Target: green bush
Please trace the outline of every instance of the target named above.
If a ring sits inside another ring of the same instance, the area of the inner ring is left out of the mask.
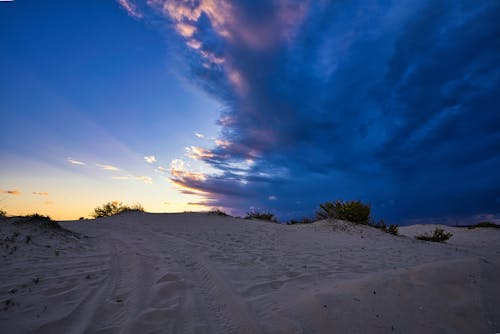
[[[326,202],[320,205],[320,209],[316,213],[318,219],[325,219],[329,218],[343,220],[355,223],[360,224],[368,225],[370,220],[370,213],[371,209],[369,205],[365,204],[358,200],[354,201],[348,201],[338,200],[334,202]]]
[[[255,210],[247,213],[247,214],[245,217],[245,219],[255,219],[268,221],[277,223],[278,222],[274,214],[273,214],[269,212],[260,212],[256,210]]]
[[[135,204],[131,206],[124,205],[120,202],[115,201],[109,202],[95,208],[92,217],[97,218],[111,216],[125,212],[135,211],[140,212],[144,212],[144,208],[139,204]]]
[[[428,234],[423,234],[415,236],[416,239],[421,240],[435,242],[443,242],[449,239],[454,235],[450,232],[446,232],[442,229],[438,228],[436,228],[433,233],[432,235]]]

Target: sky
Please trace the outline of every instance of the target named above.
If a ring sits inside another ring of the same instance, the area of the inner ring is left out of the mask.
[[[217,207],[240,216],[251,210],[272,211],[282,220],[310,216],[323,201],[359,199],[371,205],[373,216],[394,223],[487,220],[500,221],[500,20],[500,2],[469,0],[366,0],[362,1],[252,0],[207,0],[29,1],[0,2],[0,113],[0,207],[11,214],[44,213],[61,220],[89,216],[95,206],[111,200],[141,204],[150,212],[196,211]]]

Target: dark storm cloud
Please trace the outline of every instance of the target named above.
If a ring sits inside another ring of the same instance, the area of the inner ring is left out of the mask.
[[[195,2],[157,1],[157,7],[182,37],[192,80],[224,104],[220,120],[222,144],[196,157],[220,171],[217,175],[175,181],[188,188],[204,191],[210,203],[243,211],[251,207],[276,210],[282,217],[311,213],[320,201],[339,198],[358,198],[372,203],[376,214],[398,220],[413,218],[498,212],[500,193],[500,43],[500,3],[496,1],[246,1],[230,3],[216,0]]]

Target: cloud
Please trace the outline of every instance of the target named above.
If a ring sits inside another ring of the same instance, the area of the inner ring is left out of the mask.
[[[77,165],[86,165],[86,163],[76,160],[69,158],[67,158],[67,161],[72,164]]]
[[[139,19],[143,17],[143,14],[138,10],[136,5],[135,4],[135,3],[130,0],[117,0],[117,1],[121,6],[121,7],[125,9],[129,15],[135,18]]]
[[[152,164],[157,161],[155,156],[153,155],[149,156],[145,156],[144,159],[147,163]]]
[[[43,196],[47,196],[49,195],[48,192],[32,192],[32,194],[37,195]]]
[[[196,27],[192,25],[180,22],[176,24],[176,29],[179,34],[184,37],[191,37],[196,31]]]
[[[166,173],[168,170],[168,169],[162,166],[159,166],[154,170],[162,174]]]
[[[169,170],[171,177],[168,179],[171,183],[178,187],[181,193],[195,195],[202,195],[206,194],[205,191],[199,189],[201,185],[206,178],[204,174],[187,170],[186,164],[183,160],[179,159],[174,159],[171,163],[170,170]]]
[[[111,171],[117,171],[121,170],[119,168],[112,165],[100,164],[96,164],[96,166],[104,170]]]
[[[171,23],[183,45],[189,70],[184,75],[224,105],[218,123],[222,129],[214,147],[190,146],[186,151],[187,156],[205,163],[219,172],[212,174],[194,173],[183,168],[171,168],[171,180],[186,193],[202,193],[213,205],[245,211],[250,206],[272,209],[283,216],[310,214],[321,201],[340,198],[364,200],[371,203],[375,214],[400,222],[410,218],[497,213],[500,194],[500,145],[500,115],[497,110],[500,103],[500,73],[498,69],[500,22],[494,15],[500,11],[500,3],[494,1],[446,0],[438,3],[428,0],[330,2],[326,1],[241,1],[203,0],[190,2],[149,0],[150,7]],[[194,28],[179,32],[179,24],[186,24]],[[280,201],[270,201],[266,194],[274,194]]]
[[[146,184],[151,184],[153,183],[153,179],[151,177],[147,176],[142,176],[124,175],[117,175],[110,177],[115,180],[138,180]]]
[[[124,176],[113,176],[110,178],[117,180],[129,180],[133,178],[134,177],[126,175]]]
[[[152,178],[147,176],[139,176],[137,177],[136,178],[136,179],[141,181],[146,184],[152,184],[153,182]]]
[[[5,194],[12,195],[16,196],[21,195],[21,191],[17,190],[0,190],[1,192]]]
[[[215,156],[210,150],[199,147],[193,146],[189,146],[191,147],[186,147],[186,155],[191,158],[197,160],[209,159],[214,157]]]
[[[198,138],[203,139],[205,136],[202,134],[195,132],[194,135]]]

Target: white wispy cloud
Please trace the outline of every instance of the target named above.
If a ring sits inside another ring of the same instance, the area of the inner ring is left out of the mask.
[[[128,0],[117,0],[117,1],[128,13],[131,16],[139,19],[143,17],[143,15],[137,8],[137,7],[132,1]]]
[[[155,156],[153,155],[149,156],[144,156],[144,159],[147,163],[152,164],[157,161]]]
[[[110,178],[117,180],[128,180],[132,178],[131,176],[113,176]]]
[[[76,160],[71,158],[67,158],[67,161],[72,164],[77,165],[86,165],[86,163],[81,161]]]
[[[146,184],[152,184],[153,182],[152,178],[147,176],[139,176],[137,177],[136,178],[136,179],[141,181]]]
[[[168,170],[168,169],[162,166],[159,166],[154,170],[162,174],[166,173]]]
[[[96,166],[104,170],[111,171],[119,171],[120,169],[112,165],[100,164],[96,164]]]

